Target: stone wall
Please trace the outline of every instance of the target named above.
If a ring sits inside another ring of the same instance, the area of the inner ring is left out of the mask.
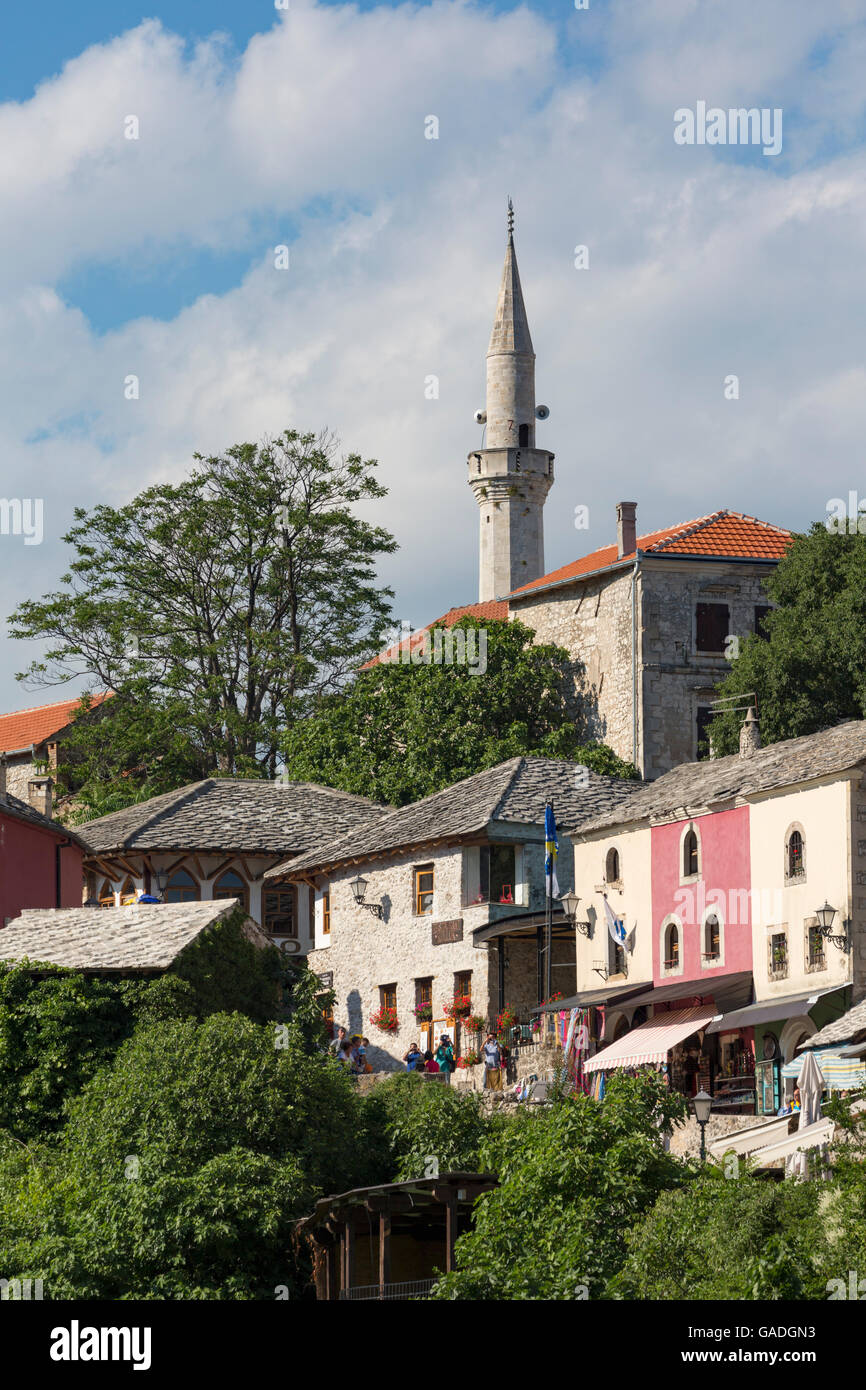
[[[706,1144],[708,1150],[711,1143],[725,1135],[733,1134],[760,1124],[768,1118],[751,1115],[728,1115],[711,1113],[706,1129]],[[698,1158],[700,1154],[700,1129],[694,1116],[690,1115],[685,1124],[676,1126],[671,1137],[670,1152],[678,1157]]]
[[[712,561],[692,562],[643,557],[635,585],[635,614],[637,657],[636,683],[633,671],[632,592],[632,563],[572,585],[511,600],[511,615],[535,630],[537,643],[554,642],[566,648],[574,660],[573,709],[576,717],[586,721],[591,737],[609,744],[620,757],[634,761],[634,688],[637,684],[637,766],[649,779],[697,756],[697,711],[708,704],[730,666],[724,656],[697,652],[696,605],[700,602],[727,604],[729,633],[742,639],[754,631],[756,606],[768,603],[764,586],[769,566]]]

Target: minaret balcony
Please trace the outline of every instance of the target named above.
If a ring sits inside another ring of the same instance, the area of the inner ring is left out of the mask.
[[[545,479],[552,484],[554,477],[554,453],[536,448],[499,447],[472,451],[468,456],[468,479],[471,485],[483,479],[507,478],[514,481],[522,477],[531,477],[535,479]]]

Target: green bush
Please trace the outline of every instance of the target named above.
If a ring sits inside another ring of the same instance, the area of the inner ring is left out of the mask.
[[[375,1088],[366,1103],[370,1128],[384,1136],[388,1143],[389,1180],[400,1180],[423,1176],[430,1172],[430,1159],[435,1158],[439,1173],[456,1170],[475,1170],[478,1164],[480,1146],[488,1130],[477,1093],[460,1092],[449,1085],[427,1081],[415,1072],[395,1075]]]

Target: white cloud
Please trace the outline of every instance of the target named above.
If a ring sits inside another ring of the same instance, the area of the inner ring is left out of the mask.
[[[153,479],[180,476],[194,450],[209,451],[289,425],[337,428],[348,446],[379,457],[390,494],[382,513],[403,547],[382,572],[398,589],[398,615],[418,623],[475,594],[477,519],[465,472],[466,454],[480,439],[471,414],[483,401],[484,359],[504,246],[504,194],[516,198],[518,252],[536,350],[539,397],[552,407],[542,438],[557,453],[557,483],[547,507],[547,561],[551,567],[611,538],[615,500],[635,495],[645,529],[728,505],[786,524],[805,525],[831,496],[863,484],[862,335],[866,295],[861,272],[866,166],[862,145],[847,147],[862,101],[851,58],[864,44],[866,9],[860,2],[836,10],[823,63],[810,60],[827,24],[818,7],[777,2],[709,6],[663,0],[574,13],[560,48],[551,24],[525,7],[503,15],[458,2],[366,10],[293,2],[293,10],[235,60],[218,38],[191,50],[153,21],[81,56],[25,103],[0,106],[0,171],[6,212],[0,228],[0,433],[6,495],[44,495],[46,542],[25,552],[17,538],[0,538],[3,607],[53,586],[64,562],[57,538],[76,503],[120,502]],[[251,270],[233,291],[205,296],[167,322],[144,317],[103,335],[57,293],[71,269],[112,261],[131,269],[200,247],[247,247],[250,227],[264,228]],[[782,160],[741,161],[672,143],[673,109],[701,97],[724,104],[772,104],[791,102]],[[566,65],[584,32],[605,56],[600,71]],[[591,505],[590,536],[570,527],[575,504]],[[273,244],[291,243],[291,270],[273,269]],[[731,371],[741,376],[740,401],[725,401],[722,380]],[[590,246],[590,270],[573,269],[573,246]],[[125,115],[140,116],[141,140],[123,139]],[[138,374],[141,399],[125,401],[123,379]],[[440,376],[439,401],[424,400],[424,378]],[[424,118],[439,116],[440,140],[424,140]],[[21,694],[7,683],[0,702],[10,708]],[[24,663],[17,645],[5,666]]]

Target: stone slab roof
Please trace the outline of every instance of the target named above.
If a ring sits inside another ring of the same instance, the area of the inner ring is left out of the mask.
[[[837,1043],[842,1044],[854,1040],[861,1033],[866,1032],[866,1000],[863,1000],[837,1019],[829,1023],[817,1033],[808,1038],[803,1047],[810,1049],[827,1046]]]
[[[850,770],[866,759],[866,720],[847,722],[817,733],[775,743],[744,757],[737,755],[680,765],[650,784],[645,782],[620,810],[613,810],[587,818],[574,828],[581,834],[657,818],[684,819],[716,805]]]
[[[7,815],[69,839],[83,848],[87,848],[79,833],[72,831],[57,821],[46,817],[27,803],[8,793],[4,799],[0,799],[0,815]]]
[[[50,963],[77,970],[101,972],[168,969],[180,953],[216,922],[232,913],[239,904],[235,898],[207,902],[168,904],[138,904],[117,908],[27,909],[0,931],[0,959]],[[260,946],[269,945],[268,938],[248,919],[244,932]]]
[[[94,820],[78,828],[78,834],[93,853],[158,850],[199,852],[296,853],[330,842],[382,814],[383,807],[365,798],[311,783],[209,778]]]
[[[320,869],[432,843],[454,841],[484,832],[492,821],[543,825],[546,802],[552,801],[560,832],[589,813],[600,814],[632,796],[642,784],[597,774],[575,762],[535,757],[517,757],[474,775],[412,804],[392,810],[334,843],[321,845],[287,864],[281,864],[268,871],[266,878],[280,877],[290,872]]]

